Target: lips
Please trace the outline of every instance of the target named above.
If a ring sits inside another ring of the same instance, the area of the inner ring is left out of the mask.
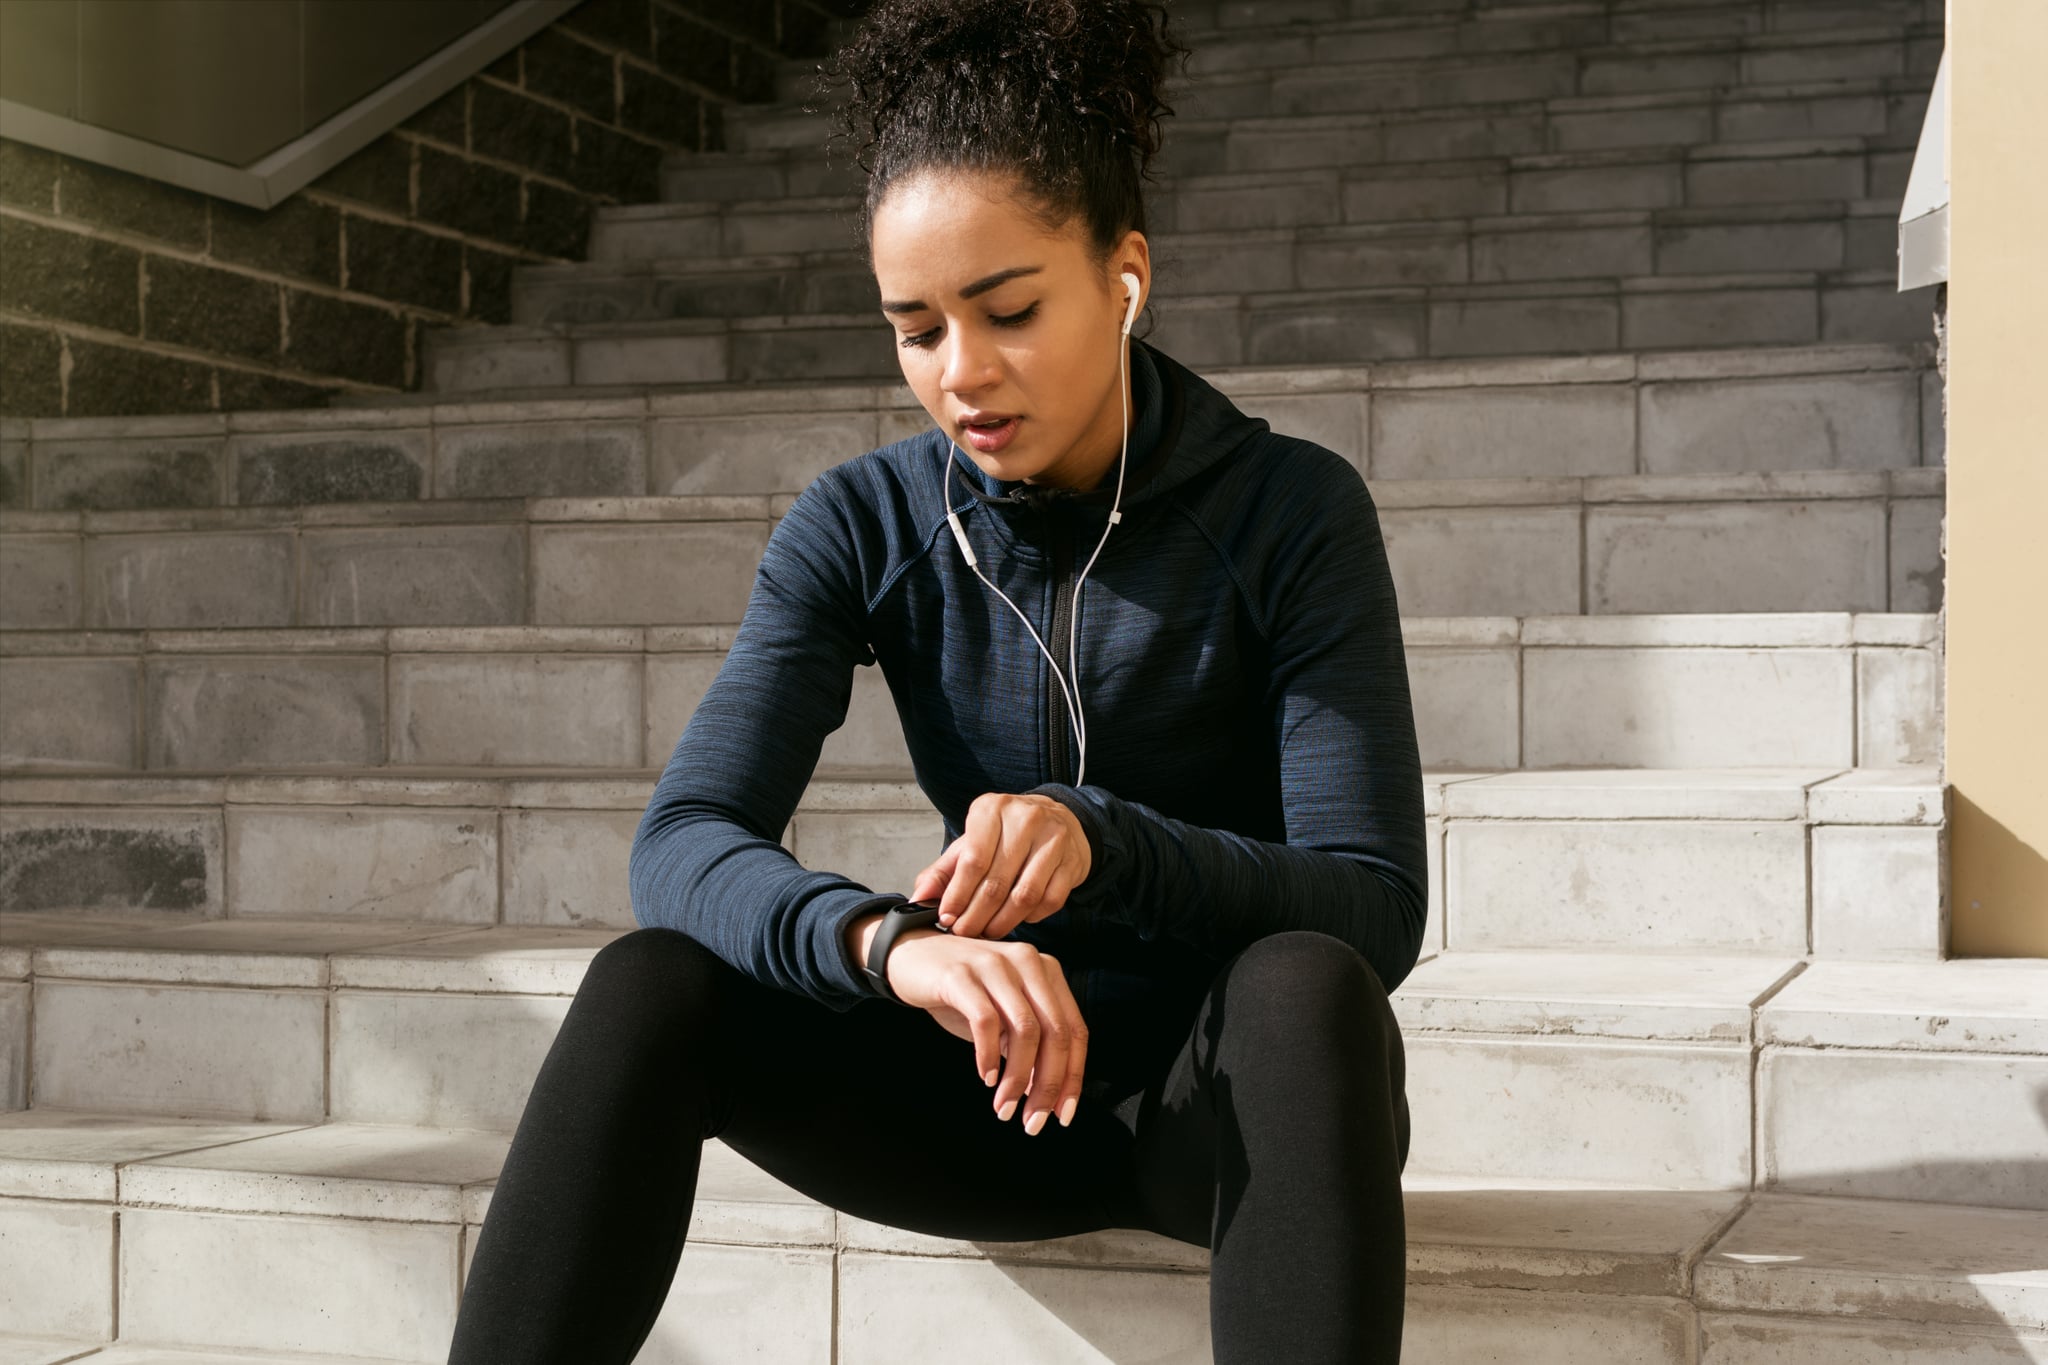
[[[967,442],[983,453],[993,453],[1002,449],[1012,440],[1021,424],[1021,418],[1013,415],[975,414],[961,418],[960,425]],[[976,425],[977,421],[985,415],[994,425]]]
[[[1016,415],[997,412],[970,412],[962,414],[958,420],[961,426],[993,426],[1001,423]]]

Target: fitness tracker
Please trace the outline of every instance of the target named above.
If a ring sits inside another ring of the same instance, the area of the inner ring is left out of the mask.
[[[899,1004],[904,1003],[891,987],[886,976],[886,959],[895,940],[906,930],[919,927],[939,927],[943,933],[951,930],[938,924],[939,906],[934,902],[916,903],[905,902],[889,909],[876,929],[863,970],[884,997]]]

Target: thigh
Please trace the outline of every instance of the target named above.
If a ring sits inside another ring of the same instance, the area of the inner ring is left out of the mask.
[[[714,1115],[709,1132],[774,1177],[829,1206],[878,1223],[956,1239],[1010,1241],[1064,1236],[1112,1226],[1110,1210],[1130,1169],[1131,1133],[1106,1106],[1082,1103],[1070,1128],[1052,1118],[1034,1135],[1024,1132],[1022,1104],[1007,1123],[996,1118],[991,1088],[975,1072],[973,1044],[950,1033],[922,1008],[872,998],[843,1011],[762,983],[723,963],[725,988],[716,1046],[726,1063],[724,1112]]]
[[[1118,1102],[1115,1115],[1132,1136],[1127,1180],[1113,1192],[1110,1211],[1118,1226],[1141,1227],[1204,1247],[1212,1245],[1221,1185],[1245,1180],[1236,1126],[1250,1117],[1236,1112],[1231,1072],[1239,1066],[1296,1072],[1303,1083],[1319,1087],[1328,1083],[1313,1066],[1301,1065],[1310,1048],[1297,1046],[1327,1004],[1329,953],[1316,957],[1324,978],[1290,977],[1295,951],[1311,936],[1314,948],[1327,949],[1321,935],[1295,931],[1266,939],[1223,963],[1185,1026],[1178,1049],[1143,1089]],[[1367,1067],[1384,1070],[1388,1083],[1383,1098],[1398,1166],[1404,1169],[1410,1143],[1410,1116],[1405,1094],[1405,1049],[1391,1002],[1375,972],[1359,958],[1363,971],[1342,976],[1356,989],[1346,997],[1349,1034],[1333,1054],[1352,1059],[1345,1072]],[[1291,1113],[1279,1112],[1257,1120],[1284,1133],[1292,1121]]]

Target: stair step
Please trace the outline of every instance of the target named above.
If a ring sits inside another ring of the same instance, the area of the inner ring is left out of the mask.
[[[1441,1365],[1477,1358],[1509,1326],[1527,1337],[1521,1358],[1690,1365],[1693,1342],[1776,1340],[1792,1359],[1869,1359],[1916,1344],[1931,1359],[2037,1358],[2048,1308],[2048,1224],[2030,1213],[1965,1206],[1758,1192],[1633,1189],[1598,1183],[1482,1182],[1403,1177],[1409,1289],[1403,1357]],[[447,1338],[503,1153],[497,1134],[337,1123],[283,1130],[40,1110],[0,1117],[1,1227],[30,1233],[52,1253],[26,1269],[39,1290],[35,1320],[64,1319],[80,1341],[104,1340],[118,1309],[123,1338],[146,1332],[189,1343],[318,1349],[377,1348],[393,1359],[435,1360]],[[933,1238],[856,1218],[807,1199],[711,1138],[681,1263],[642,1360],[676,1362],[744,1349],[764,1360],[824,1362],[836,1334],[849,1359],[882,1359],[907,1338],[951,1355],[1052,1362],[1122,1359],[1143,1342],[1148,1360],[1207,1359],[1207,1250],[1131,1228],[1016,1244]],[[120,1344],[93,1359],[128,1365],[197,1365],[197,1359]],[[120,1275],[58,1278],[55,1256],[120,1265]],[[970,1322],[956,1311],[963,1295],[978,1306]],[[50,1186],[71,1180],[90,1187],[59,1195]],[[419,1271],[393,1280],[391,1260]]]
[[[627,770],[662,764],[724,660],[734,625],[306,628],[0,633],[0,675],[14,703],[0,719],[0,764],[18,772],[176,773],[366,767],[399,774],[442,766]],[[1940,618],[1926,613],[1741,613],[1403,617],[1402,629],[1422,761],[1457,768],[1842,766],[1881,767],[1935,762],[1940,712]],[[824,739],[822,768],[911,772],[899,719],[881,668],[855,668],[847,722]],[[645,565],[658,546],[628,541],[623,562]]]
[[[1760,952],[1925,960],[1940,954],[1946,794],[1935,766],[1815,767],[1631,768],[1516,770],[1424,769],[1430,898],[1424,951],[1550,948]],[[631,843],[659,773],[428,769],[263,775],[8,776],[0,780],[0,842],[10,862],[10,916],[138,913],[181,928],[198,918],[261,923],[279,918],[414,919],[438,925],[632,926],[626,875]],[[920,788],[883,770],[818,771],[782,840],[800,862],[878,888],[905,887],[943,848],[942,821]],[[0,945],[20,929],[0,921]]]
[[[284,506],[0,514],[0,556],[34,590],[0,608],[0,629],[41,631],[392,626],[662,625],[736,622],[745,609],[757,562],[791,495],[490,499]],[[1813,470],[1770,474],[1368,480],[1404,611],[1416,616],[1826,611],[1923,612],[1939,608],[1944,469]]]
[[[1179,296],[1160,312],[1157,334],[1147,338],[1188,367],[1316,365],[1409,360],[1766,347],[1923,341],[1930,324],[1925,290],[1899,293],[1894,270],[1848,270],[1402,286]],[[526,326],[455,327],[427,334],[428,385],[442,393],[561,387],[895,380],[901,373],[890,329],[868,313],[837,313]]]
[[[1417,220],[1480,219],[1490,228],[1543,226],[1542,216],[1608,211],[1717,211],[1776,205],[1839,215],[1848,204],[1896,217],[1913,153],[1912,147],[1872,149],[1862,137],[1732,143],[1666,144],[1589,151],[1380,163],[1163,175],[1147,199],[1148,234],[1401,224]],[[597,261],[660,254],[674,257],[819,252],[860,253],[855,226],[860,186],[857,181],[836,193],[654,203],[605,209],[593,219],[590,254]],[[1631,274],[1622,256],[1608,274]]]
[[[1912,149],[1924,120],[1931,76],[1768,84],[1732,91],[1716,87],[1490,102],[1458,108],[1196,118],[1176,112],[1153,170],[1162,174],[1273,170],[1605,150],[1660,144],[1742,143],[1804,138],[1855,137],[1874,149]],[[865,180],[845,148],[822,140],[823,124],[814,124],[819,140],[753,150],[668,152],[663,161],[663,200],[771,199],[787,195],[858,194]]]
[[[1845,205],[1771,205],[1518,214],[1386,223],[1266,226],[1159,233],[1150,239],[1157,271],[1154,306],[1170,312],[1177,298],[1237,290],[1249,297],[1321,288],[1348,289],[1667,279],[1679,284],[1702,275],[1726,275],[1758,260],[1821,278],[1893,268],[1896,260],[1897,204],[1885,201],[1856,201]],[[591,263],[522,267],[514,273],[512,323],[524,326],[785,314],[880,312],[876,279],[856,251],[816,250],[724,256],[683,254],[705,219],[695,212],[677,218],[666,204],[604,218],[595,227]]]
[[[0,438],[21,445],[25,504],[42,510],[294,505],[452,498],[795,494],[828,465],[928,429],[932,420],[898,376],[891,383],[851,384],[812,380],[698,390],[658,384],[602,396],[564,388],[396,395],[329,408],[121,418],[0,419]],[[1875,470],[1941,466],[1945,457],[1940,384],[1930,340],[1897,343],[1339,364],[1296,368],[1208,367],[1202,377],[1278,431],[1318,442],[1357,464],[1376,488],[1394,480],[1758,473],[1827,468]],[[12,602],[48,609],[42,592],[23,591]]]
[[[1428,111],[1521,100],[1614,95],[1679,89],[1741,92],[1790,84],[1906,77],[1930,86],[1942,49],[1943,29],[1939,22],[1872,23],[1801,32],[1644,38],[1609,44],[1587,43],[1584,31],[1557,27],[1534,34],[1542,42],[1525,47],[1428,54],[1390,50],[1378,60],[1364,60],[1378,35],[1368,32],[1331,34],[1322,45],[1332,59],[1276,54],[1275,65],[1198,71],[1207,62],[1230,61],[1231,40],[1201,35],[1195,50],[1219,55],[1189,60],[1189,78],[1170,83],[1168,97],[1179,119],[1375,111]],[[740,150],[826,144],[831,116],[797,101],[731,107],[724,118],[727,145]]]

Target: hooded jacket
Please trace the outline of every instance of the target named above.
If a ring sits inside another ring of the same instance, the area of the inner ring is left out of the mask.
[[[1391,992],[1418,960],[1426,916],[1425,827],[1420,767],[1397,601],[1374,505],[1356,468],[1323,445],[1276,433],[1161,350],[1131,339],[1132,421],[1120,514],[1081,589],[1077,671],[1067,661],[1072,583],[1099,541],[1115,491],[1116,465],[1088,492],[991,479],[936,427],[826,469],[796,498],[769,538],[732,648],[660,775],[632,844],[628,879],[637,922],[683,930],[750,977],[843,1011],[881,995],[845,946],[845,928],[860,915],[904,900],[909,888],[869,888],[841,874],[802,867],[780,842],[829,733],[845,721],[855,666],[879,664],[892,695],[920,786],[944,819],[943,846],[961,834],[969,805],[984,792],[1044,793],[1071,808],[1090,841],[1091,871],[1057,912],[1010,933],[1055,956],[1090,1027],[1083,1095],[1117,1092],[1184,1034],[1192,1010],[1224,961],[1259,937],[1286,930],[1317,929],[1354,946]],[[1083,786],[1061,688],[1021,621],[966,565],[945,518],[957,509],[982,571],[1025,613],[1079,691],[1089,744]]]

